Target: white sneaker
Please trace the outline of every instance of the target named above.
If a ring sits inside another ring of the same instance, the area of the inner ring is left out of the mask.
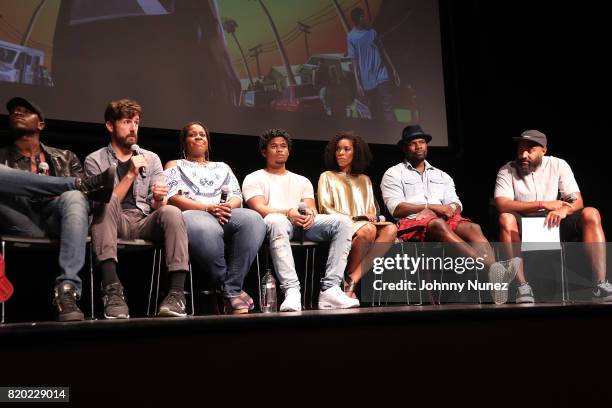
[[[285,298],[283,302],[280,307],[280,312],[290,312],[301,311],[302,307],[301,306],[301,294],[299,288],[290,288],[285,291]]]
[[[350,297],[345,294],[339,286],[334,286],[324,291],[320,292],[319,296],[318,307],[320,309],[340,309],[355,308],[360,306],[359,300]]]
[[[499,262],[495,262],[490,266],[489,273],[489,282],[498,286],[501,287],[506,280],[508,275],[506,270],[503,265]],[[508,299],[508,290],[500,289],[492,289],[491,293],[495,304],[505,304]]]

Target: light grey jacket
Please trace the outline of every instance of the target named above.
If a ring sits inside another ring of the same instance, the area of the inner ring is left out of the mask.
[[[158,155],[150,151],[144,149],[140,149],[141,154],[144,156],[147,164],[147,177],[143,179],[140,175],[134,180],[133,189],[132,189],[137,207],[146,215],[150,214],[151,210],[152,196],[151,187],[156,182],[166,183],[166,178],[163,172],[162,164]],[[85,171],[88,176],[96,175],[104,171],[114,164],[118,164],[118,160],[110,143],[107,147],[102,148],[88,155],[85,160]],[[116,179],[115,186],[121,181]]]

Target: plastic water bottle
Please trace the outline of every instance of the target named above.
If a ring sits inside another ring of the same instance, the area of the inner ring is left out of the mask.
[[[278,311],[277,310],[276,281],[269,267],[262,279],[261,286],[261,292],[262,300],[261,305],[263,313],[270,313]]]

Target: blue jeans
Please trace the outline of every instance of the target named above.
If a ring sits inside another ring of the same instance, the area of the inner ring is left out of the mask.
[[[0,194],[6,194],[32,197],[57,196],[67,191],[75,190],[75,178],[71,177],[52,177],[42,176],[18,169],[14,169],[0,163]]]
[[[330,215],[316,214],[314,223],[311,228],[305,231],[304,239],[317,242],[330,241],[330,245],[325,274],[321,280],[321,290],[325,291],[333,286],[339,286],[342,281],[347,263],[347,259],[351,246],[353,231],[352,222],[349,217],[342,215]],[[263,218],[269,235],[271,258],[282,288],[285,292],[288,288],[299,288],[300,286],[295,267],[290,242],[294,232],[294,227],[284,214],[274,213]]]
[[[2,230],[9,234],[39,238],[50,236],[60,238],[60,245],[59,260],[60,274],[56,279],[56,287],[66,282],[73,284],[80,295],[81,291],[81,280],[78,275],[84,264],[86,252],[86,241],[89,224],[89,203],[86,197],[79,191],[68,191],[48,201],[38,202],[30,201],[24,197],[1,198],[0,203],[0,219],[2,223]],[[38,178],[51,178],[43,176],[33,175]],[[29,173],[18,171],[25,174]]]
[[[230,297],[238,296],[242,290],[244,280],[265,237],[266,229],[261,217],[258,213],[249,209],[241,208],[232,209],[230,221],[222,226],[214,216],[204,211],[192,210],[185,211],[183,215],[187,228],[190,258],[200,266],[209,269],[214,286],[221,289],[225,296]],[[227,245],[227,261],[225,255]]]

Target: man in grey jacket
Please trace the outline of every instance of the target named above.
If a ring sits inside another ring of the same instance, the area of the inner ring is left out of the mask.
[[[185,305],[184,287],[188,264],[187,234],[181,211],[176,207],[167,205],[167,195],[168,189],[159,157],[154,153],[137,147],[139,126],[142,109],[137,102],[127,99],[109,102],[105,112],[105,125],[111,139],[109,145],[90,154],[85,161],[86,174],[95,174],[117,165],[117,175],[112,197],[109,203],[95,210],[91,230],[94,251],[102,277],[102,287],[105,318],[129,318],[129,312],[123,292],[123,287],[117,275],[117,238],[134,239],[138,238],[164,242],[167,268],[170,278],[170,291],[159,307],[159,316],[186,316]]]

